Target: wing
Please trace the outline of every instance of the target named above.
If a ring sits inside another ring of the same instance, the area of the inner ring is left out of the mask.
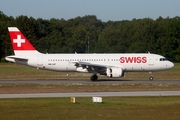
[[[106,74],[107,67],[110,67],[105,65],[94,64],[87,62],[76,62],[73,64],[77,67],[77,71],[82,72],[88,72],[93,73],[93,72],[102,74]]]

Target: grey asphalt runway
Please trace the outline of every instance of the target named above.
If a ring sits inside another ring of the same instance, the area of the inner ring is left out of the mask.
[[[24,80],[13,79],[3,80],[1,78],[0,83],[1,84],[180,84],[180,80],[155,80],[151,81],[147,80],[125,80],[113,79],[109,79],[94,81],[94,82],[87,79],[85,80],[73,80],[65,79],[67,80],[63,79],[54,79],[42,80],[43,79],[26,80],[28,79]]]
[[[142,91],[138,92],[89,92],[73,93],[43,93],[27,94],[0,94],[0,98],[43,98],[52,97],[50,98],[55,97],[93,97],[97,96],[101,97],[116,96],[178,96],[180,95],[180,91]]]
[[[0,94],[0,98],[36,98],[57,97],[85,97],[102,96],[100,97],[107,96],[178,96],[180,95],[180,91],[143,91],[137,92],[138,91],[134,92],[90,92],[72,93],[44,93],[26,94]],[[146,80],[122,80],[112,79],[114,80],[109,79],[101,80],[93,82],[89,80],[72,80],[66,79],[68,80],[57,79],[39,80],[40,79],[34,80],[22,80],[11,79],[7,80],[0,80],[0,85],[7,84],[180,84],[180,80],[156,80],[152,81]]]

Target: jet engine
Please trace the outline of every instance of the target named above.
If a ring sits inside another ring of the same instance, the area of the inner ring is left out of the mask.
[[[106,73],[107,76],[110,77],[114,77],[119,78],[124,76],[124,72],[122,68],[117,68],[119,67],[115,68],[107,68]]]

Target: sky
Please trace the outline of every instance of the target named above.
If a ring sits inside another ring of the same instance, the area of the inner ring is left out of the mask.
[[[99,19],[105,22],[110,20],[112,21],[131,20],[135,18],[137,19],[148,18],[156,19],[160,16],[164,18],[168,17],[172,18],[176,16],[180,16],[180,0],[0,0],[0,11],[2,11],[5,15],[10,16],[16,17],[22,15],[30,16],[36,19],[38,18],[49,19],[54,18],[58,19],[62,19],[62,18],[66,20],[80,16],[91,15],[96,15],[97,19]]]

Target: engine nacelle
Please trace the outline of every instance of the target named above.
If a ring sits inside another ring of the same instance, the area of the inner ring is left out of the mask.
[[[81,67],[77,67],[76,71],[81,72],[87,72],[89,71],[85,68]]]
[[[108,77],[115,77],[119,78],[124,76],[124,72],[122,68],[107,68],[106,73]]]

